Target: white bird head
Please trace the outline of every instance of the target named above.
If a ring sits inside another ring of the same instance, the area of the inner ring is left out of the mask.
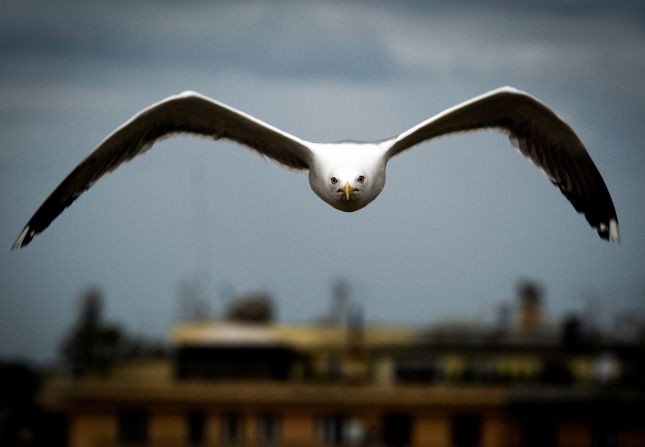
[[[342,211],[351,212],[361,209],[374,200],[383,189],[385,181],[385,165],[381,150],[377,144],[359,143],[338,143],[334,144],[316,145],[321,150],[316,152],[317,163],[310,169],[309,178],[312,189],[321,198],[335,208]]]

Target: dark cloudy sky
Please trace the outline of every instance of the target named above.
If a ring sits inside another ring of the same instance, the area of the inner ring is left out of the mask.
[[[620,312],[645,312],[645,152],[643,134],[645,103],[645,9],[636,2],[575,1],[532,2],[498,1],[484,4],[468,2],[342,2],[70,1],[4,1],[0,18],[0,246],[0,356],[20,356],[41,360],[52,358],[83,290],[96,284],[106,292],[108,317],[143,335],[163,337],[177,316],[179,284],[196,280],[217,313],[229,296],[263,289],[275,295],[281,320],[304,321],[326,311],[331,281],[348,277],[369,321],[423,324],[451,318],[491,320],[495,306],[511,299],[518,278],[533,278],[547,287],[547,310],[554,319],[569,311],[592,310],[603,321]],[[186,138],[168,140],[98,183],[24,250],[10,253],[9,247],[29,217],[63,177],[111,131],[141,108],[179,91],[194,89],[310,141],[377,140],[394,135],[449,106],[502,85],[513,85],[542,99],[571,124],[587,147],[612,193],[621,224],[623,244],[602,242],[559,192],[499,134],[489,132],[451,137],[428,143],[393,160],[388,167],[388,182],[381,196],[367,208],[351,215],[335,211],[310,192],[306,175],[287,171],[234,144]]]

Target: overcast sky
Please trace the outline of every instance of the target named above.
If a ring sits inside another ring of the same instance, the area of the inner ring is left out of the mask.
[[[368,320],[421,325],[448,319],[491,320],[498,304],[512,300],[518,279],[533,278],[547,289],[547,311],[554,320],[571,311],[591,311],[607,322],[620,312],[645,312],[645,152],[642,141],[645,104],[645,9],[636,2],[574,1],[534,2],[496,1],[485,6],[468,2],[329,2],[83,1],[4,1],[0,19],[0,206],[0,356],[18,356],[43,361],[54,357],[64,331],[73,320],[79,295],[91,285],[104,289],[108,317],[143,335],[164,338],[179,312],[179,285],[194,280],[217,314],[231,296],[262,290],[275,296],[280,320],[302,322],[321,315],[329,308],[330,283],[344,277],[352,284],[352,298],[363,306]],[[152,150],[101,180],[27,247],[14,253],[8,250],[24,224],[51,191],[106,135],[137,111],[165,97],[189,89],[206,94],[304,139],[325,142],[347,139],[376,140],[392,136],[446,108],[501,85],[513,85],[541,99],[568,121],[582,139],[608,185],[618,212],[623,240],[621,244],[604,243],[543,175],[513,149],[504,135],[488,132],[456,136],[427,143],[390,161],[385,191],[367,208],[352,214],[340,213],[315,197],[302,173],[290,172],[234,144],[182,137],[163,141]]]

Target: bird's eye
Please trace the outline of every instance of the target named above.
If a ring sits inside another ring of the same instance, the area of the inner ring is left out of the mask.
[[[332,185],[334,185],[338,183],[338,179],[335,177],[331,177],[331,179],[330,180]]]
[[[361,184],[365,182],[365,176],[362,175],[358,177],[357,180]]]

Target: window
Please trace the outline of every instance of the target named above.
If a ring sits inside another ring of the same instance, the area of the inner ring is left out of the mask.
[[[521,424],[522,441],[522,445],[526,447],[542,447],[551,445],[555,445],[555,425],[552,419],[545,414],[541,414],[538,410],[525,417]]]
[[[276,444],[279,440],[279,432],[280,434],[279,425],[279,420],[277,416],[273,414],[265,414],[260,417],[258,430],[259,442],[263,445],[272,444]]]
[[[193,411],[188,414],[186,419],[187,433],[187,439],[190,445],[199,445],[203,443],[205,439],[204,432],[205,434],[205,416],[203,412],[197,411]]]
[[[602,447],[616,447],[624,444],[620,444],[620,432],[618,428],[610,422],[606,420],[595,424],[592,428],[593,432],[592,437],[595,441],[595,446]]]
[[[481,418],[476,415],[456,415],[452,421],[452,442],[455,447],[475,447],[480,444],[481,432]]]
[[[149,420],[147,412],[135,410],[125,410],[119,412],[117,417],[118,431],[118,437],[120,442],[125,444],[130,443],[145,443],[148,439],[148,430]]]
[[[344,443],[348,445],[362,445],[366,444],[367,440],[367,429],[364,421],[358,418],[352,417],[346,423],[343,430],[343,435]]]
[[[411,444],[412,422],[412,417],[408,414],[399,414],[395,413],[385,415],[383,421],[383,431],[382,435],[384,444],[390,446],[406,446]]]
[[[367,437],[367,430],[364,423],[361,419],[340,414],[325,415],[319,420],[318,431],[318,439],[321,444],[326,445],[360,445],[365,444]]]
[[[243,420],[242,416],[238,413],[229,413],[222,416],[222,439],[224,443],[229,444],[238,444],[242,442],[243,438]]]
[[[344,427],[346,423],[347,417],[343,415],[326,415],[320,419],[318,429],[318,438],[321,443],[325,445],[336,445],[343,444],[343,437]]]

